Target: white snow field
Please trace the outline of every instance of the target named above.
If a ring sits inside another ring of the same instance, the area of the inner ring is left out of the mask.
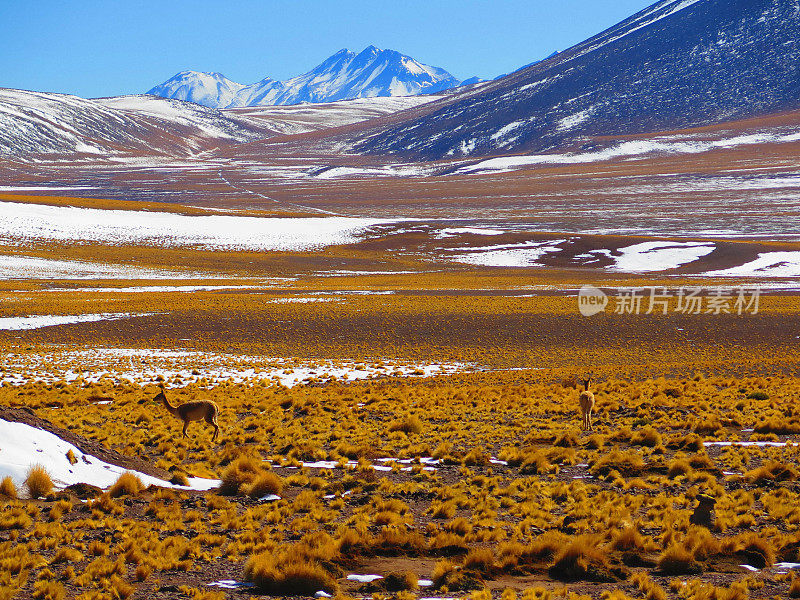
[[[126,313],[98,313],[96,314],[64,315],[40,315],[30,316],[0,317],[0,330],[11,330],[15,331],[36,329],[58,325],[125,319],[135,317],[152,315],[156,313],[140,313],[136,314]]]
[[[800,276],[800,251],[778,251],[774,252],[759,253],[758,258],[745,264],[727,269],[708,272],[703,275],[710,276],[769,277],[795,277]]]
[[[185,279],[192,276],[201,277],[208,277],[195,273],[180,272],[156,269],[150,269],[111,264],[105,264],[81,261],[53,259],[21,255],[0,255],[0,279],[8,280],[15,279],[59,279],[63,280],[112,279]]]
[[[566,240],[556,240],[547,242],[500,246],[469,249],[474,251],[468,253],[453,255],[452,260],[463,263],[476,265],[496,267],[528,267],[541,266],[538,262],[541,257],[550,252],[560,252],[559,244]],[[468,250],[464,248],[459,250]]]
[[[63,488],[76,483],[88,483],[105,489],[113,484],[126,469],[105,462],[91,455],[85,454],[77,448],[52,433],[21,423],[6,421],[0,418],[0,478],[10,476],[17,487],[22,487],[29,469],[35,465],[41,465],[47,470],[57,488]],[[177,486],[166,481],[141,473],[133,471],[141,480],[143,484],[183,489],[208,490],[219,486],[220,481],[200,478],[189,478],[190,486]],[[66,455],[71,449],[78,460],[73,466]]]
[[[109,210],[2,202],[0,206],[0,240],[11,244],[39,240],[147,245],[166,247],[191,247],[206,249],[273,251],[289,251],[306,250],[356,242],[373,226],[393,221],[349,217],[281,218],[213,215],[205,216],[189,216],[171,213],[117,210]]]
[[[549,154],[508,156],[488,159],[456,169],[453,174],[469,174],[487,172],[504,172],[535,165],[592,163],[620,158],[645,158],[651,155],[697,154],[723,148],[732,148],[746,145],[770,143],[788,143],[800,141],[800,133],[785,133],[765,132],[712,140],[694,140],[673,136],[667,136],[651,139],[627,141],[598,151],[572,154]]]
[[[716,244],[699,242],[645,242],[618,249],[620,256],[614,257],[616,263],[611,269],[626,272],[653,272],[669,270],[694,261],[714,251]]]

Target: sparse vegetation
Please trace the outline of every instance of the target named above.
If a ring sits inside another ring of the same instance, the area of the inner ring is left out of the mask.
[[[52,491],[54,486],[49,474],[44,466],[40,465],[33,465],[28,471],[25,481],[26,487],[31,498],[39,498],[48,496]]]
[[[227,437],[217,449],[176,439],[168,421],[140,421],[148,412],[139,401],[149,390],[135,386],[114,389],[114,405],[49,407],[69,387],[35,388],[34,409],[79,434],[101,438],[117,449],[160,465],[172,475],[220,477],[221,488],[203,494],[145,488],[128,472],[105,492],[83,503],[68,492],[47,491],[36,503],[6,494],[0,508],[0,531],[17,550],[0,560],[0,578],[31,596],[64,593],[68,597],[134,594],[133,590],[169,589],[176,577],[193,598],[208,593],[199,574],[222,562],[246,564],[247,579],[263,594],[312,594],[321,589],[330,593],[419,594],[417,579],[431,578],[438,593],[486,595],[486,583],[535,576],[611,596],[622,586],[632,598],[689,600],[667,585],[668,577],[728,578],[731,563],[767,568],[778,560],[797,560],[800,520],[796,508],[796,446],[704,446],[697,423],[733,418],[755,425],[753,398],[743,402],[739,388],[749,385],[712,377],[687,383],[606,379],[596,392],[602,400],[594,432],[580,432],[575,422],[575,391],[549,382],[519,384],[514,375],[478,374],[401,385],[381,381],[288,389],[272,386],[193,388],[175,388],[176,403],[200,393],[221,403],[229,398],[220,419],[239,418],[241,428],[223,422]],[[719,394],[719,388],[730,392],[680,421],[670,409],[700,394]],[[366,586],[343,578],[376,560],[389,565],[381,579]],[[693,512],[705,496],[717,501],[702,527],[693,525]],[[390,426],[418,413],[424,424],[418,432]],[[692,587],[699,593],[740,593],[731,577],[724,587]],[[619,402],[635,408],[606,421],[603,411]],[[650,399],[667,384],[682,394],[660,394],[657,406]],[[517,592],[517,599],[543,598],[544,592]],[[90,385],[100,396],[110,394],[109,383]],[[113,412],[114,419],[96,418],[93,411]]]

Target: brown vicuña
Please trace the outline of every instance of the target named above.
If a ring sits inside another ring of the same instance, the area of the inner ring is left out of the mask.
[[[590,376],[582,380],[584,387],[584,391],[581,392],[579,398],[579,403],[582,414],[583,421],[582,426],[584,430],[593,430],[592,421],[592,412],[595,407],[595,401],[594,394],[589,391],[589,385],[593,378],[594,377]]]
[[[173,415],[183,420],[183,436],[188,438],[187,431],[188,424],[192,421],[199,421],[204,420],[214,427],[214,433],[212,437],[212,441],[216,440],[219,430],[217,419],[219,412],[219,408],[217,404],[211,401],[205,400],[190,401],[175,407],[170,404],[166,397],[163,384],[160,385],[161,391],[153,400],[162,402],[166,409]]]

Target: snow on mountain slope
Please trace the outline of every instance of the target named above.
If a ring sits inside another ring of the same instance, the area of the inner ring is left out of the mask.
[[[182,71],[163,83],[151,89],[146,93],[157,96],[193,102],[204,106],[217,108],[227,106],[232,102],[236,95],[244,86],[228,79],[219,73],[209,73],[193,71]]]
[[[34,92],[0,88],[0,154],[24,159],[56,155],[60,160],[83,155],[96,157],[135,153],[150,153],[185,156],[226,143],[254,140],[265,136],[250,122],[228,116],[217,110],[182,101],[143,96],[130,96],[89,100],[70,95]]]
[[[394,153],[421,158],[480,156],[501,153],[540,152],[558,148],[591,149],[582,147],[590,136],[610,136],[670,130],[764,115],[800,107],[800,6],[797,0],[662,0],[617,25],[555,56],[491,82],[460,90],[420,111],[402,122],[364,132],[351,145],[357,151],[378,154]]]
[[[442,98],[436,95],[423,95],[421,96],[386,97],[362,98],[328,103],[279,106],[260,106],[226,109],[225,114],[250,119],[278,133],[285,134],[300,134],[332,127],[338,127],[360,122],[416,107]]]
[[[434,93],[460,85],[460,81],[443,69],[423,64],[394,50],[381,50],[372,45],[357,54],[346,49],[339,51],[305,74],[283,81],[278,81],[268,78],[247,86],[235,83],[221,75],[186,71],[151,89],[148,93],[164,97],[184,99],[219,108],[270,105],[290,105],[304,102],[319,103],[359,98],[412,95]]]

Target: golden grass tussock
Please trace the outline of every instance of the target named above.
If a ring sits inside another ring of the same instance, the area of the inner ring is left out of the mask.
[[[483,547],[478,547],[470,550],[464,558],[463,567],[465,569],[477,573],[482,576],[490,576],[495,570],[495,559],[493,551],[489,548]]]
[[[701,572],[702,568],[695,559],[694,553],[682,544],[674,543],[663,551],[658,558],[657,565],[659,571],[665,575],[681,575]]]
[[[35,600],[64,600],[66,597],[66,590],[63,585],[63,584],[57,581],[36,581],[31,597]]]
[[[403,432],[407,434],[418,434],[422,432],[423,428],[423,423],[417,415],[408,414],[390,423],[388,430],[391,432]]]
[[[655,447],[662,444],[662,436],[657,430],[650,426],[646,426],[638,430],[631,436],[630,443],[634,445],[649,447]]]
[[[789,598],[800,598],[800,577],[794,575],[791,579],[788,591]]]
[[[795,481],[800,475],[800,473],[794,465],[774,460],[768,460],[762,465],[745,473],[745,479],[751,483],[758,485],[762,485],[769,482]]]
[[[383,579],[377,581],[378,587],[383,590],[390,592],[397,592],[408,591],[413,592],[419,590],[419,578],[418,574],[412,571],[401,571],[399,572],[393,571],[386,574]]]
[[[17,488],[13,480],[10,476],[4,476],[0,482],[0,496],[9,499],[15,499],[18,497],[18,493]]]
[[[277,556],[273,553],[264,553],[250,557],[245,566],[245,579],[255,584],[257,591],[264,594],[293,596],[298,595],[312,595],[316,592],[322,590],[331,593],[337,591],[337,584],[335,578],[316,560],[299,559],[289,562],[282,556]]]
[[[447,593],[472,590],[481,587],[481,579],[474,574],[464,570],[461,566],[448,559],[442,559],[435,564],[432,575],[433,587]]]
[[[31,498],[39,498],[48,496],[53,491],[54,485],[48,472],[43,465],[35,465],[29,468],[25,481],[25,485]]]
[[[140,478],[135,474],[131,472],[126,472],[121,474],[117,480],[109,487],[108,491],[109,497],[116,498],[123,496],[134,496],[141,492],[145,487]]]
[[[610,563],[608,553],[604,550],[602,536],[594,534],[585,534],[571,539],[567,545],[558,551],[551,566],[547,569],[550,576],[561,581],[575,581],[579,580],[596,581],[617,581],[626,577],[628,573],[627,569],[621,566],[615,566]]]
[[[626,451],[615,447],[610,451],[600,456],[591,466],[591,472],[603,476],[608,475],[615,471],[627,477],[641,476],[645,468],[645,461],[641,456],[633,451]]]
[[[219,493],[225,495],[243,494],[254,498],[270,494],[278,494],[283,488],[283,480],[270,470],[270,466],[262,461],[252,456],[241,456],[229,464],[222,473],[221,482]]]

